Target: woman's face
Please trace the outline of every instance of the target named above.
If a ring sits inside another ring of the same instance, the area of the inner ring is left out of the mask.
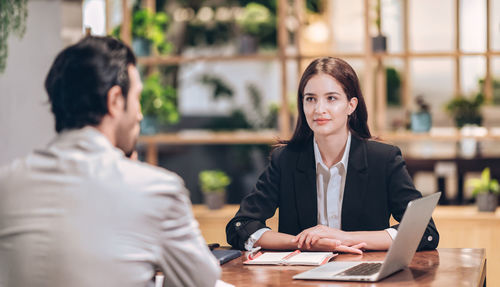
[[[342,87],[336,79],[326,74],[316,74],[307,83],[304,89],[303,107],[306,119],[309,126],[316,136],[327,136],[347,132],[348,115],[355,111],[357,104],[357,98],[353,97],[349,101]]]

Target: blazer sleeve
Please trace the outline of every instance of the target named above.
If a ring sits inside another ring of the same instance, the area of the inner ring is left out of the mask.
[[[390,211],[395,219],[400,222],[407,206],[408,202],[414,199],[422,197],[421,193],[415,189],[413,182],[407,170],[406,165],[399,148],[394,146],[389,155],[390,160],[387,166],[389,197],[389,203]],[[431,250],[437,248],[439,241],[439,234],[432,218],[431,218],[417,249],[418,250]],[[396,229],[399,225],[391,226]]]
[[[185,188],[181,179],[172,176],[165,186],[166,191],[162,193],[163,202],[162,200],[163,207],[166,212],[161,216],[159,224],[160,246],[158,262],[164,274],[164,286],[215,286],[216,282],[220,277],[221,270],[219,264],[208,248],[199,228],[199,226],[192,213],[192,209],[187,190]]]
[[[253,233],[262,228],[267,227],[265,223],[267,219],[273,216],[279,204],[280,182],[280,157],[284,148],[278,148],[272,152],[270,162],[263,173],[259,177],[257,182],[253,189],[241,202],[240,208],[232,220],[226,225],[226,234],[227,242],[234,248],[244,250],[244,244]]]

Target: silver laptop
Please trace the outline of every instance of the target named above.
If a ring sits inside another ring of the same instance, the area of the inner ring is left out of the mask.
[[[347,281],[368,281],[372,282],[380,280],[408,266],[412,259],[415,253],[419,243],[430,220],[434,209],[442,193],[440,192],[421,198],[409,202],[406,210],[398,229],[398,233],[391,246],[383,262],[371,261],[343,262],[331,262],[324,265],[293,276],[293,279],[328,280]]]

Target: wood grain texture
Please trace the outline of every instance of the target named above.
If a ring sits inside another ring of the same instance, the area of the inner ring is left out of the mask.
[[[500,236],[500,208],[494,213],[488,213],[478,212],[476,206],[438,206],[434,212],[433,217],[440,234],[440,242],[438,248],[484,248],[488,259],[488,273],[487,282],[489,286],[500,286],[500,247],[498,243]],[[203,205],[193,205],[194,214],[200,225],[201,232],[208,243],[217,242],[223,246],[227,245],[225,231],[225,226],[234,215],[238,209],[239,205],[226,205],[223,209],[212,211],[208,209]],[[269,219],[267,225],[276,231],[278,226],[278,211],[273,218]]]
[[[483,286],[485,274],[485,253],[483,249],[439,249],[432,251],[417,252],[408,268],[384,279],[376,283],[338,282],[332,281],[316,281],[292,280],[293,275],[314,268],[309,266],[255,266],[243,265],[244,256],[222,265],[222,280],[236,286]],[[387,252],[366,252],[362,255],[350,255],[342,254],[336,257],[335,261],[382,261]]]

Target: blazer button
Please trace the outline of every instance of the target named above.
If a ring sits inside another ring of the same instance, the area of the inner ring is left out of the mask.
[[[433,237],[429,235],[427,239],[428,241],[432,241],[433,239]]]
[[[241,222],[236,222],[235,225],[236,227],[240,227],[241,226]]]

